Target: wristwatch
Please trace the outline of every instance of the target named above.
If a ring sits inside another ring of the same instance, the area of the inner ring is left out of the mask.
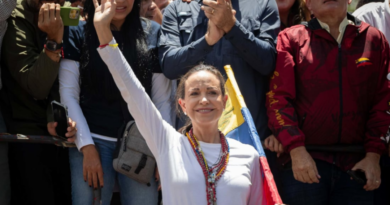
[[[45,48],[50,51],[54,52],[62,48],[63,46],[62,42],[58,44],[57,42],[50,40],[46,39]]]

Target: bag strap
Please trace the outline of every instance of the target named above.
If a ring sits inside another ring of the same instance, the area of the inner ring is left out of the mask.
[[[130,120],[131,122],[131,118],[129,113],[128,112],[126,104],[123,99],[121,99],[120,104],[122,111],[123,118],[124,120],[122,126],[119,128],[118,133],[118,139],[119,139],[123,138],[123,134],[126,130],[127,125]],[[129,131],[131,127],[131,125],[128,130],[126,131]]]
[[[147,156],[148,155],[142,154],[142,156],[135,171],[135,174],[139,174],[140,171],[146,166]]]

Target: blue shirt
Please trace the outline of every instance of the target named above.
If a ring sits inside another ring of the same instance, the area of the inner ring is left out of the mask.
[[[277,35],[279,31],[280,25],[278,10],[275,0],[232,0],[232,6],[237,11],[236,18],[236,22],[231,31],[224,36],[218,43],[213,46],[209,46],[204,37],[207,31],[208,19],[200,8],[202,4],[201,0],[196,0],[189,3],[178,1],[174,1],[165,9],[159,42],[159,57],[162,70],[166,77],[173,79],[177,79],[193,67],[201,62],[214,66],[221,71],[222,74],[226,76],[223,66],[229,64],[232,66],[235,76],[248,108],[250,111],[260,137],[264,140],[270,133],[267,124],[267,117],[265,103],[265,95],[268,90],[269,76],[273,71],[275,67],[276,51],[275,47]]]

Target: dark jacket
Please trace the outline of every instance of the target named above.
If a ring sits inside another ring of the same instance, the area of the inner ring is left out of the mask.
[[[278,51],[276,68],[270,84],[271,90],[267,95],[267,104],[269,120],[269,126],[287,152],[299,146],[312,145],[335,145],[348,144],[364,145],[366,152],[384,153],[386,149],[384,138],[390,124],[390,93],[389,80],[387,76],[390,70],[389,63],[389,46],[383,34],[378,30],[348,14],[348,19],[353,21],[355,25],[347,25],[343,39],[340,45],[326,30],[322,29],[317,19],[313,19],[306,25],[300,25],[285,29],[278,37],[277,51]],[[314,158],[333,163],[346,170],[351,168],[365,156],[363,155],[347,153],[348,154],[310,153]]]
[[[1,91],[1,108],[9,133],[35,134],[44,135],[48,134],[47,129],[47,111],[50,107],[51,100],[59,100],[59,89],[57,77],[59,68],[59,63],[53,61],[46,55],[43,47],[45,42],[46,34],[40,31],[34,18],[38,18],[34,14],[36,13],[27,6],[27,1],[23,0],[18,0],[16,7],[8,20],[8,28],[4,37],[2,49],[1,64],[3,87]]]
[[[225,74],[223,66],[230,64],[232,67],[238,84],[243,95],[248,108],[253,116],[254,122],[261,138],[267,137],[270,133],[267,127],[267,119],[265,105],[265,94],[268,90],[268,81],[269,75],[274,71],[276,50],[275,51],[276,38],[280,25],[276,2],[273,0],[245,0],[232,1],[233,8],[237,11],[236,16],[237,20],[231,31],[224,36],[218,43],[213,46],[209,46],[205,40],[204,36],[207,32],[208,20],[204,13],[200,8],[202,4],[200,0],[196,0],[189,3],[178,1],[174,1],[165,9],[160,38],[159,47],[159,54],[161,66],[164,74],[171,79],[177,79],[182,76],[191,68],[201,62],[212,65]]]

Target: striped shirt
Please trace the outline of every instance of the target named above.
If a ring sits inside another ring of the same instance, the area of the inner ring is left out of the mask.
[[[7,28],[7,19],[11,14],[11,13],[14,9],[16,5],[16,0],[0,0],[0,57],[1,55],[1,51],[2,41]],[[1,83],[1,79],[0,82],[0,88],[2,87]],[[0,59],[1,61],[1,57]]]

